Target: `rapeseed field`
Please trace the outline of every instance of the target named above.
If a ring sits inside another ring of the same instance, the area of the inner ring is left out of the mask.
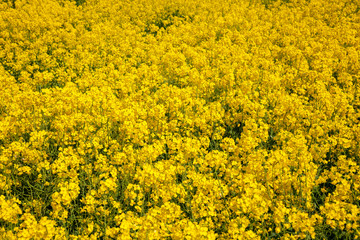
[[[0,239],[125,239],[358,239],[360,230],[360,1],[345,0],[78,0],[1,0],[0,5]]]

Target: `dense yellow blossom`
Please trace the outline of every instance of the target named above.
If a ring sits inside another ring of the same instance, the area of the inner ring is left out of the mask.
[[[360,144],[360,2],[349,0],[140,0],[127,1],[106,0],[10,0],[0,2],[0,239],[287,239],[357,239],[360,235]]]

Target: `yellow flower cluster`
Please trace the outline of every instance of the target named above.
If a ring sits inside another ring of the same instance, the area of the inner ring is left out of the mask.
[[[346,0],[137,0],[129,1],[107,0],[18,0],[0,2],[0,239],[287,239],[358,239],[360,233],[360,1]]]

